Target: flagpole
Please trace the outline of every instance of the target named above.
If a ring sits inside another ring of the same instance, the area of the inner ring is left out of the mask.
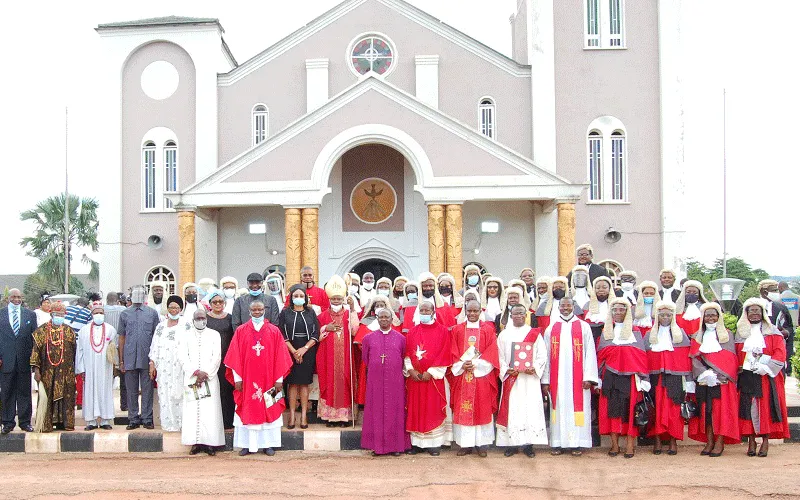
[[[69,199],[68,176],[68,107],[65,107],[65,196],[64,219],[64,247],[65,271],[64,294],[69,293],[70,268],[69,229],[70,231],[69,218]]]
[[[727,177],[726,154],[726,90],[724,87],[723,92],[723,278],[727,278]]]

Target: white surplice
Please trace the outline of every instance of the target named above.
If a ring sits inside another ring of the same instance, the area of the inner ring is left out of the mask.
[[[533,362],[534,374],[519,373],[509,395],[508,427],[497,425],[497,433],[496,442],[497,446],[519,446],[531,444],[547,444],[546,422],[544,412],[544,407],[540,380],[546,369],[547,361],[547,351],[542,337],[538,336],[534,344]],[[500,379],[504,382],[508,377],[507,373],[513,361],[512,344],[516,342],[523,342],[532,328],[528,326],[518,327],[509,324],[500,334],[497,339],[499,351]]]
[[[581,325],[583,350],[581,359],[583,363],[582,373],[583,377],[582,382],[598,382],[598,376],[595,343],[591,330],[588,324],[573,316],[569,321],[564,321],[560,316],[558,321],[562,323],[559,344],[559,365],[557,374],[552,374],[550,364],[551,334],[554,324],[548,327],[544,336],[544,340],[547,351],[547,368],[542,379],[542,384],[550,384],[551,377],[558,377],[558,390],[556,406],[550,410],[556,414],[551,417],[550,428],[550,446],[557,448],[592,448],[591,423],[591,390],[582,389],[583,399],[584,425],[580,426],[575,425],[573,396],[572,392],[573,384],[573,364],[574,358],[573,345],[571,341],[572,323],[578,321]]]
[[[88,425],[92,425],[95,420],[99,418],[106,421],[100,425],[111,425],[115,412],[113,390],[114,373],[113,366],[108,360],[107,351],[110,343],[117,344],[117,333],[115,328],[107,323],[99,327],[91,322],[79,330],[76,347],[75,373],[84,373],[84,388],[82,408],[84,418]],[[103,326],[105,326],[105,337],[103,333]]]
[[[185,445],[201,444],[211,446],[223,446],[225,441],[218,374],[218,369],[221,362],[221,338],[218,332],[209,328],[198,330],[193,327],[179,338],[179,359],[183,372],[183,384],[185,388],[183,403],[181,442]],[[194,374],[198,370],[208,374],[208,386],[211,395],[197,400],[189,387],[195,381]]]
[[[184,392],[183,388],[184,384],[183,371],[179,361],[179,355],[178,344],[181,337],[187,335],[192,327],[190,323],[180,322],[173,327],[168,326],[168,319],[158,325],[152,339],[149,357],[156,365],[160,416],[161,429],[168,432],[175,432],[180,431]]]

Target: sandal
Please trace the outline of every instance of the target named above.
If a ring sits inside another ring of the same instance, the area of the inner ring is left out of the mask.
[[[583,453],[582,450],[576,450],[578,449],[571,451],[571,455],[574,457],[578,457],[582,456]]]
[[[619,450],[613,451],[615,450],[611,450],[608,452],[608,456],[613,457],[615,457],[619,455],[620,451]]]
[[[563,454],[563,450],[559,448],[560,449],[554,449],[550,451],[551,456],[559,456]]]

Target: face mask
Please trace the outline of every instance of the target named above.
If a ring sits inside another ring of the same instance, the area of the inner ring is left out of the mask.
[[[337,312],[337,313],[342,310],[343,306],[342,304],[336,305],[331,304],[330,307],[330,308],[333,312]]]
[[[630,291],[634,289],[634,284],[629,282],[623,282],[621,285],[622,290],[625,291]]]
[[[233,298],[235,294],[235,289],[224,289],[224,296],[229,299]]]
[[[194,320],[193,321],[194,327],[198,330],[202,330],[206,328],[207,320],[205,319],[200,320],[196,319]]]
[[[93,322],[98,326],[103,324],[104,322],[104,314],[96,314],[94,315],[93,316]]]
[[[686,303],[693,304],[697,302],[698,300],[698,295],[696,294],[686,294],[685,299]]]
[[[777,292],[769,292],[768,295],[769,300],[773,302],[780,302],[781,300],[780,294]]]
[[[254,297],[256,297],[262,294],[262,291],[260,290],[249,290],[249,294]]]
[[[251,315],[252,321],[253,323],[257,325],[258,325],[264,322],[264,317],[263,315],[259,317],[252,317]]]
[[[432,322],[432,315],[424,314],[420,314],[419,319],[420,317],[420,322],[424,324],[428,324]]]
[[[586,287],[587,282],[587,278],[586,275],[580,274],[576,274],[573,278],[574,285],[577,287]]]
[[[65,318],[62,316],[54,316],[53,315],[52,320],[54,326],[60,326],[64,324]]]
[[[408,293],[407,296],[408,300],[417,300],[418,296],[418,294],[416,293]]]
[[[654,297],[644,297],[644,304],[651,305],[654,303]]]
[[[378,291],[377,289],[377,294],[381,296],[388,297],[390,293],[390,290],[386,289],[379,289]]]
[[[475,286],[477,285],[479,281],[479,277],[476,275],[472,275],[467,278],[467,283],[471,286]]]
[[[373,289],[374,285],[374,283],[364,283],[363,288],[368,291],[370,291]]]
[[[440,287],[439,290],[440,294],[447,296],[452,295],[452,293],[453,289],[450,287]]]
[[[180,314],[172,315],[174,314],[168,313],[168,317],[173,320],[178,320],[180,318]]]
[[[422,293],[423,297],[428,298],[430,298],[434,296],[435,295],[435,291],[433,290],[423,290]]]
[[[296,297],[292,299],[292,301],[293,305],[298,306],[304,306],[306,301],[305,298],[300,298]]]
[[[359,290],[359,287],[356,285],[350,285],[348,288],[349,293],[352,294],[357,294]]]
[[[187,303],[195,303],[197,300],[197,294],[187,294],[185,297]]]
[[[552,293],[554,298],[559,300],[565,296],[565,291],[560,289],[554,289]]]

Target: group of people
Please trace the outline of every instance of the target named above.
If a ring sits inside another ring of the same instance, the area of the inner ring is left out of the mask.
[[[378,455],[427,452],[439,456],[442,446],[458,445],[458,453],[485,456],[491,443],[505,449],[505,455],[535,456],[534,445],[550,445],[552,455],[579,455],[592,445],[592,421],[611,441],[610,456],[634,457],[637,436],[654,437],[653,453],[675,455],[687,421],[689,437],[706,444],[701,454],[717,458],[727,445],[748,437],[748,456],[767,456],[770,438],[789,438],[784,382],[793,336],[790,314],[775,296],[779,284],[768,279],[758,284],[762,296],[744,302],[735,334],[725,329],[721,305],[705,298],[702,283],[689,280],[677,285],[674,271],[662,270],[658,281],[637,282],[636,272],[622,271],[616,283],[594,262],[591,247],[583,244],[577,251],[578,265],[566,276],[537,278],[530,267],[508,282],[467,265],[460,291],[452,275],[423,272],[416,281],[404,277],[375,279],[374,274],[333,276],[320,288],[310,267],[301,269],[301,282],[285,290],[282,275],[251,273],[244,291],[233,277],[185,284],[182,296],[166,294],[169,285],[159,282],[132,288],[129,307],[118,306],[110,293],[105,304],[89,304],[84,326],[72,328],[81,311],[70,315],[62,303],[53,303],[43,318],[20,307],[21,293],[12,289],[9,307],[0,311],[0,393],[3,399],[3,433],[11,432],[17,412],[21,428],[30,431],[30,371],[39,388],[37,429],[74,429],[75,375],[80,375],[86,429],[109,428],[113,422],[113,382],[115,368],[123,375],[130,429],[153,428],[153,385],[157,386],[161,425],[165,431],[181,431],[183,443],[212,456],[224,442],[224,430],[234,428],[234,445],[244,455],[261,451],[271,456],[281,444],[281,427],[307,429],[311,383],[318,385],[317,415],[330,427],[347,426],[363,407],[362,446]],[[283,421],[288,399],[288,422]]]

